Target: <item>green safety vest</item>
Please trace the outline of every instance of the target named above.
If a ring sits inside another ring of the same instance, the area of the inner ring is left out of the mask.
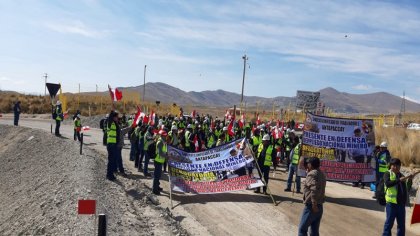
[[[61,121],[62,119],[61,117],[62,113],[61,107],[60,109],[57,105],[56,109],[55,113],[56,111],[56,120]]]
[[[146,137],[147,136],[145,133],[144,138],[144,150],[147,151],[149,146],[153,141],[154,140],[147,140]],[[147,130],[146,134],[148,132]]]
[[[386,159],[387,156],[386,153],[383,153],[379,158],[379,160],[381,160],[385,162],[385,164],[379,163],[379,171],[380,173],[384,173],[384,172],[388,171],[388,165]]]
[[[386,192],[385,194],[385,198],[387,203],[392,203],[397,204],[397,185],[388,188],[386,185],[384,187]],[[390,170],[389,169],[390,176],[390,180],[392,181],[396,180],[396,174]]]
[[[294,151],[292,159],[292,164],[296,164],[297,165],[299,161],[299,156],[300,144],[298,144],[294,149]]]
[[[260,136],[256,137],[258,136],[253,136],[252,138],[253,142],[253,146],[258,146],[262,143],[262,139],[261,134]]]
[[[81,121],[79,119],[75,119],[74,122],[74,127],[77,128],[77,127],[81,127]]]
[[[216,128],[215,133],[215,134],[218,139],[222,131],[221,130],[217,130]]]
[[[229,140],[231,139],[229,134],[226,133],[225,136],[225,141],[226,143],[231,141]]]
[[[214,135],[210,135],[210,136],[207,143],[207,147],[210,148],[212,147],[215,141],[214,139]]]
[[[264,164],[264,166],[271,166],[272,164],[272,156],[271,156],[273,149],[272,145],[269,145],[267,148],[265,155]],[[260,154],[264,147],[262,143],[261,143],[258,148],[258,156],[257,154],[258,158]]]
[[[107,129],[107,144],[115,144],[117,141],[117,132],[115,123],[113,122],[111,125],[111,127]]]
[[[185,133],[185,147],[190,147],[190,142],[189,137],[191,133],[189,133],[191,132],[187,130]]]
[[[156,153],[155,162],[162,164],[165,162],[165,158],[161,156],[160,156],[158,148],[158,144],[161,142],[163,143],[162,152],[166,153],[167,151],[167,144],[162,142],[164,141],[162,139],[161,136],[156,144]]]

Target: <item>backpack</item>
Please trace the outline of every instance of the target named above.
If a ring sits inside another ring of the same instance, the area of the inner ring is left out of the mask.
[[[376,199],[379,205],[384,206],[386,205],[386,200],[385,196],[386,192],[385,187],[384,178],[381,178],[375,192]]]
[[[155,159],[156,155],[156,143],[154,140],[153,143],[152,141],[148,147],[148,150],[147,151],[150,158],[151,159]]]

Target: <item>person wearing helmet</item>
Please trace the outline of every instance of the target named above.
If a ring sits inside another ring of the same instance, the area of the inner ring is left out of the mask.
[[[207,135],[206,140],[207,144],[206,145],[208,149],[213,148],[216,146],[217,138],[212,128],[209,128],[209,131]]]
[[[187,125],[187,130],[185,131],[184,138],[185,143],[184,146],[184,151],[188,152],[192,152],[192,144],[191,146],[192,140],[191,141],[192,135],[192,125],[190,124]]]
[[[77,114],[74,119],[74,141],[79,140],[77,141],[81,142],[81,134],[80,134],[82,126],[81,123],[80,114]]]
[[[56,120],[55,135],[57,136],[61,136],[60,131],[61,122],[64,118],[61,102],[59,100],[56,102],[56,106],[54,112],[55,122]]]
[[[389,171],[388,170],[388,166],[389,162],[391,159],[391,155],[388,149],[387,150],[388,145],[386,141],[383,141],[379,146],[379,151],[376,156],[376,187],[378,186],[380,181],[383,177],[385,172]]]
[[[111,111],[107,124],[107,146],[108,158],[107,171],[106,178],[111,181],[114,181],[116,178],[114,174],[114,173],[117,169],[117,165],[118,145],[120,137],[120,127],[118,121],[118,113],[114,111]]]
[[[158,195],[160,195],[160,193],[163,189],[160,186],[160,180],[162,173],[162,166],[165,162],[167,159],[167,141],[169,140],[169,136],[168,136],[166,131],[162,129],[158,132],[158,139],[155,145],[156,145],[156,156],[154,160],[154,166],[155,168],[153,176],[153,185],[152,190],[153,194]]]
[[[262,139],[262,143],[260,144],[258,148],[257,155],[258,164],[262,173],[259,173],[260,177],[264,177],[265,186],[263,188],[263,193],[267,195],[267,187],[269,179],[269,174],[271,165],[272,165],[276,168],[276,152],[273,146],[270,142],[270,136],[269,134],[265,134]],[[259,187],[253,192],[257,193],[260,193],[260,187]]]
[[[144,136],[144,149],[143,147],[144,153],[144,162],[143,173],[145,177],[150,177],[151,175],[148,171],[148,167],[151,155],[148,150],[150,145],[153,145],[154,141],[153,134],[153,127],[151,126],[150,125],[147,129],[147,131]]]
[[[295,181],[297,190],[296,193],[301,193],[301,180],[300,175],[299,177],[297,173],[298,169],[298,164],[299,164],[302,151],[301,150],[301,146],[299,137],[295,136],[294,140],[293,147],[291,154],[291,162],[289,166],[289,170],[288,174],[287,185],[286,189],[283,190],[286,192],[291,192],[291,187],[293,179],[293,175],[296,173]]]

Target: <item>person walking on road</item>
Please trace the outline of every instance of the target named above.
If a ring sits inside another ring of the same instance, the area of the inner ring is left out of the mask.
[[[117,144],[119,143],[120,135],[120,128],[118,122],[118,113],[113,111],[111,111],[108,122],[107,123],[107,147],[108,157],[107,172],[106,177],[107,179],[112,181],[116,179],[117,178],[113,175],[117,168],[117,164],[116,161],[118,153],[118,148]]]
[[[275,169],[276,165],[276,152],[274,148],[270,143],[270,138],[269,134],[265,134],[262,139],[262,143],[260,145],[259,144],[257,158],[258,156],[258,164],[262,173],[260,173],[260,177],[264,177],[265,185],[263,188],[263,193],[267,195],[267,188],[269,179],[269,175],[271,164]],[[260,193],[260,187],[259,187],[253,192],[257,193]]]
[[[58,100],[56,103],[56,107],[54,113],[55,111],[55,122],[56,120],[55,135],[57,136],[61,136],[60,132],[60,128],[61,122],[64,118],[61,102]]]
[[[419,173],[411,174],[405,177],[400,171],[401,165],[401,161],[396,158],[392,158],[389,162],[389,170],[385,172],[383,176],[384,180],[385,195],[386,205],[386,219],[384,225],[383,236],[391,236],[391,231],[396,218],[398,226],[397,229],[397,236],[401,236],[405,235],[405,215],[406,217],[405,207],[409,202],[409,198],[408,192],[411,188],[412,180],[414,176]]]
[[[77,114],[74,120],[74,141],[79,140],[77,141],[81,141],[81,134],[80,134],[82,127],[81,123],[80,114]]]
[[[153,127],[151,126],[150,125],[147,129],[147,131],[144,136],[144,157],[145,155],[144,162],[143,173],[145,177],[150,177],[151,175],[148,171],[148,166],[150,159],[150,154],[148,151],[150,145],[153,145],[154,140],[153,133]]]
[[[156,156],[154,160],[154,165],[155,169],[154,170],[153,181],[153,185],[152,192],[157,195],[160,195],[160,193],[163,189],[160,186],[160,180],[162,173],[162,166],[165,161],[167,158],[167,140],[168,142],[167,136],[167,132],[164,130],[160,130],[158,134],[160,135],[156,144]]]
[[[296,182],[297,193],[301,193],[301,179],[297,172],[298,172],[298,164],[300,160],[301,154],[301,146],[299,137],[295,136],[294,140],[293,147],[291,154],[291,163],[289,167],[288,177],[287,182],[287,188],[283,191],[287,192],[291,192],[291,187],[293,179],[293,175],[296,174],[295,182]]]
[[[14,106],[14,125],[17,126],[18,126],[19,119],[21,111],[21,105],[20,107],[21,102],[19,101],[17,101]]]
[[[307,236],[307,231],[310,226],[310,236],[318,236],[320,224],[323,213],[323,204],[325,201],[325,196],[326,178],[323,172],[320,171],[320,162],[319,158],[312,157],[305,160],[304,164],[307,171],[306,179],[304,184],[303,195],[303,202],[305,206],[302,213],[301,219],[298,230],[298,236]]]

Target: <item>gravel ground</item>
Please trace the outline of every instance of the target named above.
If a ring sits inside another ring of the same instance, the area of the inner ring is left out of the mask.
[[[77,200],[82,199],[97,199],[97,213],[105,213],[108,218],[108,235],[187,235],[187,233],[174,218],[169,210],[161,208],[158,201],[151,193],[150,189],[136,179],[119,177],[116,182],[106,181],[104,177],[106,164],[105,157],[85,147],[83,155],[79,155],[79,146],[77,142],[63,138],[57,138],[43,131],[26,128],[0,125],[0,155],[2,179],[0,183],[0,235],[94,235],[96,231],[96,223],[94,217],[86,215],[77,215]]]

